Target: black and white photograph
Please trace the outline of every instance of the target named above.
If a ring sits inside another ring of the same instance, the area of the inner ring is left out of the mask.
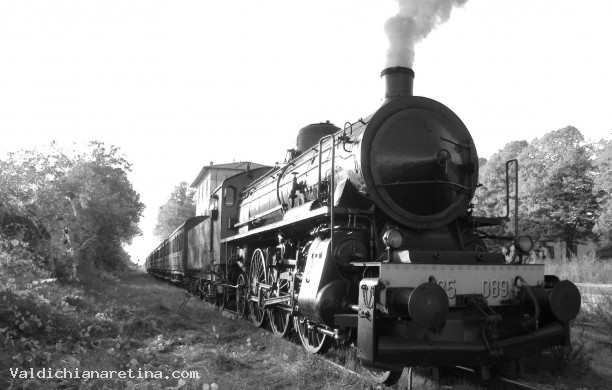
[[[612,3],[607,1],[363,0],[308,1],[0,0],[0,390],[58,389],[203,390],[250,389],[608,389],[612,379]]]

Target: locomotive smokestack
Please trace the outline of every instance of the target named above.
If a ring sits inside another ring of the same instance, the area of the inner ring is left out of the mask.
[[[385,104],[392,99],[399,97],[406,97],[413,96],[413,83],[415,74],[412,69],[405,67],[397,66],[399,67],[392,67],[384,69],[381,73],[381,77],[385,77],[385,83],[386,87],[385,94]]]

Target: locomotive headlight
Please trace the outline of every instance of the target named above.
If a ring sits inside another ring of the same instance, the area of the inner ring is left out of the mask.
[[[515,245],[521,252],[526,253],[530,251],[533,247],[533,241],[529,236],[523,235],[525,236],[518,236],[516,240]]]
[[[404,236],[400,231],[395,228],[390,228],[384,233],[383,238],[383,242],[387,248],[387,249],[392,248],[399,248],[403,244],[404,240]]]

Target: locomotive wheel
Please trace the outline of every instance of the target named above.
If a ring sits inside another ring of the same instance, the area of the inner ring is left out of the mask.
[[[270,326],[274,334],[275,334],[281,337],[287,337],[291,328],[291,312],[274,306],[267,309],[268,317],[270,321]],[[275,285],[276,278],[274,270],[271,270],[269,274],[269,281],[271,285],[275,286],[274,292],[277,297],[289,295],[289,281],[281,279]]]
[[[193,287],[194,295],[201,299],[204,299],[206,292],[206,285],[204,281],[200,279],[196,279],[193,283]]]
[[[183,283],[184,288],[186,288],[189,293],[195,296],[197,295],[197,280],[191,279],[190,278],[184,280]]]
[[[373,370],[367,369],[366,371],[371,379],[378,383],[383,384],[390,386],[396,383],[401,377],[402,371],[395,371]]]
[[[249,285],[249,292],[248,296],[249,300],[249,307],[251,320],[255,326],[262,327],[265,320],[266,309],[265,311],[262,304],[263,292],[259,284],[267,284],[267,275],[265,263],[265,257],[263,251],[260,249],[256,249],[253,255],[251,262]]]
[[[222,289],[222,293],[221,300],[220,304],[221,310],[231,310],[233,309],[230,304],[230,300],[233,294],[229,287],[224,286]],[[227,278],[222,279],[224,284],[233,285],[235,278],[235,274],[231,268],[228,273]]]
[[[319,333],[312,329],[309,329],[307,320],[302,317],[293,317],[294,327],[296,330],[304,347],[309,353],[318,354],[324,354],[330,348],[332,341],[330,336]]]
[[[198,279],[197,284],[198,298],[203,299],[206,295],[206,283],[204,280],[200,279]]]
[[[243,318],[246,314],[247,302],[247,291],[248,293],[247,279],[245,274],[241,273],[238,277],[237,283],[238,287],[235,292],[236,304],[236,311],[239,316]]]
[[[214,284],[215,296],[215,306],[220,307],[221,307],[223,303],[222,302],[224,295],[224,290],[222,286],[223,283],[225,283],[225,279],[223,270],[220,268],[218,271],[218,275],[216,280]]]
[[[207,281],[206,286],[207,302],[214,305],[216,302],[216,285],[211,281]]]
[[[223,292],[220,301],[220,309],[223,310],[229,309],[228,304],[228,289],[225,287],[223,287]]]
[[[191,279],[189,283],[189,289],[193,296],[199,297],[200,294],[198,282],[198,279]]]

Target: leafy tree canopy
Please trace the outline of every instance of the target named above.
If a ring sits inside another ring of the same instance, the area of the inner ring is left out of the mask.
[[[0,234],[7,238],[29,241],[28,245],[35,251],[41,263],[60,275],[77,264],[114,269],[127,264],[128,256],[121,247],[141,232],[137,226],[144,207],[127,177],[131,166],[115,146],[109,147],[100,142],[90,142],[83,151],[66,151],[53,144],[43,152],[36,149],[11,153],[0,159]]]
[[[158,215],[158,220],[153,232],[154,235],[161,239],[165,238],[190,217],[194,217],[196,212],[195,196],[193,191],[186,182],[181,182],[172,192],[168,201],[164,205],[159,208]]]
[[[539,238],[546,238],[547,236],[562,237],[566,243],[566,257],[570,259],[572,246],[577,239],[595,238],[592,230],[598,215],[599,209],[594,187],[595,170],[591,159],[593,152],[592,145],[585,142],[581,132],[573,127],[569,126],[546,134],[540,139],[536,139],[519,156],[522,167],[522,189],[520,196],[522,207],[524,211],[524,230]]]
[[[528,146],[527,140],[510,142],[502,149],[493,155],[480,169],[480,187],[477,193],[479,197],[479,203],[477,209],[478,214],[493,217],[506,215],[506,162],[518,158],[519,154]],[[511,233],[505,227],[503,231],[497,233],[507,234]],[[510,194],[514,193],[513,186]],[[512,177],[510,184],[513,185]],[[513,169],[510,173],[514,173]]]
[[[593,230],[605,244],[612,245],[612,141],[602,141],[596,145],[597,149],[596,156],[594,163],[596,173],[595,180],[595,190],[600,206],[600,211]]]
[[[527,233],[540,240],[561,238],[565,241],[567,250],[566,255],[568,259],[571,255],[570,251],[575,241],[581,239],[595,239],[594,226],[599,217],[600,207],[597,196],[601,191],[596,188],[596,183],[605,182],[604,178],[599,178],[597,167],[593,162],[594,146],[585,141],[580,131],[570,126],[550,132],[530,143],[523,141],[512,142],[490,158],[481,172],[482,189],[481,193],[484,200],[477,210],[488,215],[505,215],[505,162],[516,158],[519,162],[519,219],[521,232]],[[609,157],[604,157],[605,152],[601,154],[602,161],[612,161],[612,150]],[[511,180],[510,194],[514,193]],[[510,229],[507,225],[504,232],[508,233]],[[512,204],[510,214],[513,217]]]

